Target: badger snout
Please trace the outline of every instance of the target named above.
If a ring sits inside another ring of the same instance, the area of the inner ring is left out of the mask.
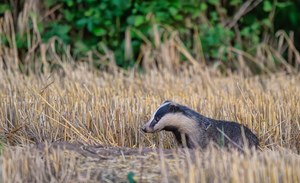
[[[149,126],[145,125],[140,129],[145,133],[152,133],[153,130],[152,130]]]
[[[147,132],[145,124],[141,129],[142,131],[146,133]]]
[[[154,132],[153,128],[150,127],[150,124],[152,123],[148,122],[142,126],[141,130],[146,133],[153,133]]]

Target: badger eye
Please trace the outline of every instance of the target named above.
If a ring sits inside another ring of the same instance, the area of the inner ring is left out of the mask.
[[[157,123],[160,119],[159,117],[158,117],[156,117],[154,118]]]

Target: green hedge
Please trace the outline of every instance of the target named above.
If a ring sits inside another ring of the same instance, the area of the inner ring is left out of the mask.
[[[137,29],[143,35],[151,40],[153,24],[157,23],[160,31],[167,30],[177,30],[182,40],[189,50],[192,50],[196,40],[193,36],[195,32],[199,33],[199,37],[198,41],[201,41],[205,58],[211,61],[218,59],[226,62],[226,52],[222,56],[218,51],[220,47],[229,45],[249,52],[262,41],[263,37],[267,34],[273,37],[277,30],[283,29],[288,32],[292,29],[295,33],[295,38],[299,38],[300,34],[300,5],[299,1],[276,1],[265,0],[255,6],[255,8],[238,18],[236,24],[232,21],[241,7],[245,5],[243,0],[228,0],[224,1],[216,0],[199,1],[193,0],[177,0],[171,1],[165,0],[155,1],[133,0],[45,0],[41,6],[43,10],[49,10],[56,6],[60,6],[53,16],[42,21],[39,25],[43,41],[46,41],[53,36],[57,36],[61,38],[64,43],[72,45],[73,49],[73,54],[78,57],[91,49],[95,49],[102,52],[101,44],[105,45],[114,52],[118,66],[129,67],[133,65],[140,51],[140,47],[143,42],[140,34],[137,34]],[[124,51],[125,43],[125,31],[129,26],[131,29],[133,53],[133,57],[125,59]],[[15,4],[9,4],[16,1],[6,1],[0,4],[0,14],[7,10],[12,9]],[[26,40],[19,34],[18,39],[20,49],[26,45]],[[295,45],[299,48],[300,45],[298,41]],[[13,13],[20,13],[20,7],[19,9]],[[241,39],[237,39],[237,34],[239,34]],[[20,1],[19,4],[25,3]]]

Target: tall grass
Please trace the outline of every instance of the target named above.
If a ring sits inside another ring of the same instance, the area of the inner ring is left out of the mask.
[[[140,177],[141,165],[143,169],[142,178],[152,181],[162,179],[161,174],[165,176],[164,180],[200,182],[208,181],[243,182],[261,181],[272,182],[286,182],[290,180],[299,181],[299,155],[300,145],[299,120],[300,112],[299,75],[278,74],[267,76],[243,77],[239,75],[231,75],[225,78],[208,69],[196,70],[189,68],[177,73],[166,70],[152,70],[144,74],[139,74],[134,71],[122,71],[111,73],[92,70],[87,66],[75,66],[62,63],[65,75],[60,73],[29,75],[22,74],[17,71],[1,70],[0,75],[2,79],[0,86],[0,118],[1,140],[5,147],[5,152],[1,155],[4,180],[10,181],[53,180],[60,181],[60,175],[54,172],[66,173],[67,180],[80,180],[77,176],[73,176],[69,173],[51,169],[47,163],[60,167],[67,172],[72,166],[87,168],[73,170],[79,174],[82,170],[86,176],[90,173],[100,175],[110,172],[110,176],[122,181],[129,171],[135,172],[136,177]],[[170,133],[164,132],[151,135],[141,133],[140,128],[165,98],[187,105],[205,115],[213,118],[237,121],[246,125],[258,136],[263,148],[263,153],[258,152],[251,156],[247,156],[215,150],[207,151],[191,160],[186,155],[174,154],[177,159],[156,155],[148,155],[144,157],[143,162],[136,156],[109,158],[109,161],[103,160],[96,165],[90,160],[75,161],[76,157],[65,153],[50,155],[61,159],[56,160],[40,155],[31,154],[36,150],[26,148],[19,151],[12,150],[11,146],[24,146],[40,142],[66,141],[75,143],[80,142],[87,144],[99,144],[117,147],[152,147],[173,148],[177,147]],[[25,172],[25,168],[16,168],[27,165],[31,171]],[[122,171],[116,171],[121,167],[125,167]],[[85,162],[91,162],[89,167]],[[282,148],[290,149],[281,151]]]
[[[5,182],[64,182],[101,180],[105,182],[126,180],[127,173],[133,171],[137,181],[202,182],[300,182],[300,161],[299,157],[300,147],[300,77],[295,68],[290,66],[281,56],[281,52],[277,50],[266,51],[271,47],[262,47],[265,51],[258,50],[255,57],[232,48],[231,51],[236,55],[237,63],[241,64],[240,71],[236,73],[226,70],[226,77],[213,67],[209,67],[198,61],[188,52],[175,34],[155,48],[145,44],[141,57],[146,72],[141,74],[135,69],[125,71],[115,67],[113,54],[109,50],[98,58],[108,65],[106,71],[95,70],[91,65],[94,59],[93,55],[88,55],[84,62],[75,64],[68,47],[63,54],[55,49],[61,45],[55,37],[48,43],[39,42],[39,31],[34,28],[26,31],[34,31],[29,36],[30,44],[24,58],[19,57],[10,14],[6,14],[1,21],[0,32],[10,38],[8,45],[0,45],[0,142],[4,149],[0,157],[0,178]],[[158,147],[175,150],[176,146],[171,134],[164,132],[152,135],[141,133],[140,128],[160,104],[167,98],[188,106],[206,116],[219,119],[236,121],[249,127],[259,138],[264,151],[250,154],[231,153],[223,150],[210,149],[203,151],[176,152],[167,155],[163,152],[132,156],[111,156],[106,159],[96,160],[81,156],[70,151],[39,151],[31,145],[36,143],[62,141],[91,145],[100,144],[112,147]],[[279,40],[282,49],[290,49],[294,59],[298,63],[298,54],[289,39],[282,35]],[[255,62],[266,71],[264,75],[253,76],[246,64],[249,60]],[[267,64],[275,57],[280,59],[286,72],[271,73],[271,67]],[[180,55],[184,56],[191,64],[184,65],[180,63]],[[34,26],[36,17],[31,17]],[[283,43],[287,40],[288,44]]]
[[[11,145],[44,141],[53,141],[62,140],[79,141],[91,144],[97,143],[119,146],[137,147],[143,145],[151,145],[154,139],[150,136],[141,134],[139,128],[150,116],[155,109],[167,98],[189,106],[207,116],[220,119],[237,121],[246,125],[255,132],[263,143],[269,146],[276,145],[299,150],[299,134],[299,116],[300,110],[299,79],[299,75],[287,76],[283,74],[260,77],[245,78],[234,75],[227,78],[213,76],[208,70],[196,71],[188,70],[176,74],[154,70],[142,75],[132,72],[120,72],[114,74],[91,72],[83,67],[73,70],[66,65],[65,69],[70,69],[65,77],[58,74],[36,76],[36,75],[25,76],[17,72],[13,74],[3,70],[0,74],[3,79],[1,86],[0,116],[1,121],[0,126],[6,134],[4,140]],[[167,148],[174,142],[164,140]]]

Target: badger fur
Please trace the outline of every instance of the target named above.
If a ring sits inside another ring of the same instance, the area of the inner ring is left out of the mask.
[[[219,145],[221,147],[231,147],[241,149],[246,146],[250,148],[253,147],[257,148],[259,144],[258,138],[252,133],[250,129],[238,123],[234,122],[211,119],[204,116],[185,106],[176,103],[171,101],[165,101],[154,113],[151,118],[142,128],[143,132],[150,133],[158,132],[162,130],[174,132],[173,133],[176,139],[179,144],[185,146],[185,145],[189,148],[197,148],[195,147],[205,148],[212,142]]]

